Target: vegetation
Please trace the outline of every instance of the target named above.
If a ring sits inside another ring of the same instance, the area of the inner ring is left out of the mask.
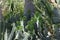
[[[59,22],[60,18],[59,19],[60,15],[59,17],[60,14],[58,14],[59,10],[59,9],[58,7],[55,11],[54,8],[56,7],[53,6],[49,0],[4,0],[0,1],[0,12],[1,10],[0,15],[0,21],[1,19],[0,24],[0,40],[59,40],[60,38],[59,34],[60,36],[60,26],[59,28],[60,24],[60,20]],[[58,13],[56,14],[58,16],[55,16],[55,14],[53,13]]]

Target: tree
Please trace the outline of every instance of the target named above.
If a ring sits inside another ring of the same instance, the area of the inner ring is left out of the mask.
[[[2,11],[2,7],[0,3],[0,40],[1,40],[2,33],[1,35],[2,31],[2,18],[3,20]],[[0,2],[1,2],[1,1],[0,0]]]

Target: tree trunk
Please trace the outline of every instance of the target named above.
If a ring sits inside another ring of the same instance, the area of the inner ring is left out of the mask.
[[[2,8],[0,4],[0,40],[1,40],[1,31],[2,29],[1,30],[2,24],[1,26],[2,20]]]
[[[25,6],[24,11],[24,15],[26,18],[24,25],[25,27],[27,23],[27,21],[29,21],[34,14],[34,9],[33,0],[25,0]]]

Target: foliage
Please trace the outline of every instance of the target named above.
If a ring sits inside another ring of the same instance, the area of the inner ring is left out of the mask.
[[[27,22],[26,28],[28,31],[26,33],[30,33],[31,34],[30,36],[33,36],[34,35],[38,36],[39,35],[39,36],[42,36],[39,34],[38,35],[35,33],[35,29],[34,28],[36,24],[38,24],[38,32],[37,33],[41,33],[43,36],[46,35],[44,34],[45,33],[45,27],[47,29],[47,32],[49,31],[52,34],[52,36],[54,35],[54,31],[52,27],[53,27],[52,25],[53,25],[52,18],[53,17],[53,9],[54,7],[52,5],[48,0],[33,0],[33,3],[35,7],[35,12],[33,17],[31,17],[31,19]],[[6,29],[8,27],[10,28],[12,23],[15,23],[16,24],[16,32],[17,30],[21,30],[22,31],[25,32],[23,29],[24,29],[24,26],[21,26],[21,22],[20,21],[23,21],[26,20],[26,17],[23,15],[24,14],[24,0],[6,0],[6,1],[5,0],[2,6],[3,6],[3,9],[2,10],[3,12],[2,13],[3,13],[3,17],[5,22]],[[54,28],[57,24],[54,25]],[[30,12],[29,10],[28,10]],[[9,24],[7,25],[7,24]],[[38,21],[37,20],[38,20]],[[44,35],[43,35],[44,34]],[[46,36],[45,37],[46,37]],[[44,37],[43,38],[44,38]]]

